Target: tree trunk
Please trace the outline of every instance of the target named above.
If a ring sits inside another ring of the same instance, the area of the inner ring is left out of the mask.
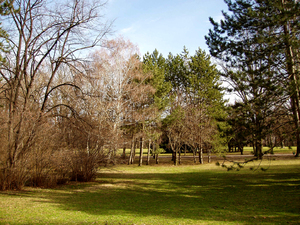
[[[291,43],[290,36],[290,28],[288,22],[284,25],[284,31],[286,39],[285,40],[286,51],[287,65],[287,71],[290,78],[291,87],[289,88],[292,88],[290,95],[291,95],[290,100],[291,98],[291,105],[294,119],[296,140],[297,142],[297,151],[295,156],[298,157],[300,154],[300,97],[300,93],[298,81],[299,78],[297,76],[295,66],[295,58]],[[285,0],[282,0],[282,3],[285,4]]]
[[[200,164],[203,164],[203,151],[202,147],[200,147],[199,152],[199,160]]]
[[[133,158],[134,146],[134,144],[135,146],[134,141],[136,139],[132,138],[131,145],[131,149],[128,161],[128,165],[133,164]]]
[[[136,151],[137,139],[134,139],[134,147],[133,151],[132,164],[134,163]]]
[[[196,151],[198,150],[193,149],[193,160],[195,164],[196,162]]]
[[[211,163],[211,150],[209,148],[207,153],[208,155],[208,163]]]
[[[232,144],[228,143],[228,152],[232,151],[231,150],[231,145]]]
[[[149,140],[148,148],[147,157],[147,161],[146,165],[149,165],[150,163],[150,156],[151,144],[151,140]]]
[[[142,136],[140,139],[140,153],[139,162],[139,166],[142,166],[143,150],[143,143],[144,141]]]
[[[124,145],[123,149],[123,153],[122,158],[125,159],[126,157],[126,146]]]
[[[241,153],[242,156],[243,154],[243,146],[242,145],[238,145],[239,150]]]
[[[177,166],[178,162],[177,153],[176,149],[174,152],[174,165]]]
[[[156,143],[154,140],[153,145],[153,151],[155,158],[156,165],[157,164],[159,164],[159,160],[158,156],[159,156],[158,152],[156,152]]]
[[[180,166],[181,164],[181,150],[179,150],[178,155],[178,160]]]
[[[300,132],[299,117],[298,112],[297,112],[299,108],[295,106],[297,105],[296,100],[294,96],[293,95],[291,100],[292,104],[292,108],[294,119],[295,129],[296,127],[295,132],[297,148],[296,152],[295,157],[299,157],[300,153]]]
[[[259,158],[257,159],[262,159],[263,154],[262,149],[262,143],[260,139],[259,139],[255,141],[255,156]]]

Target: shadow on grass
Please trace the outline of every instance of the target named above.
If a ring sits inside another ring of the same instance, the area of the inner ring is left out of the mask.
[[[277,172],[256,173],[250,172],[202,172],[137,174],[117,173],[101,173],[95,183],[69,185],[49,192],[47,196],[43,193],[43,203],[47,198],[49,202],[55,202],[63,211],[79,211],[92,215],[103,216],[112,215],[118,218],[133,217],[145,218],[152,216],[167,219],[174,219],[180,221],[187,220],[194,225],[203,221],[228,222],[250,224],[262,223],[269,224],[300,224],[300,218],[300,179],[299,170],[287,173]],[[30,196],[30,192],[22,196]],[[129,220],[123,219],[125,224]],[[155,224],[159,224],[159,218]],[[147,224],[152,224],[150,220]]]

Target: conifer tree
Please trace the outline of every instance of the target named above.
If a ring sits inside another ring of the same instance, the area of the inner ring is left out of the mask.
[[[299,16],[299,3],[294,1],[270,0],[225,0],[230,13],[223,12],[224,19],[219,23],[215,22],[211,17],[210,20],[214,27],[206,37],[207,43],[210,49],[211,55],[225,62],[224,76],[231,85],[231,90],[237,93],[246,112],[252,124],[252,128],[254,151],[258,157],[262,157],[262,140],[266,135],[273,120],[268,120],[276,110],[271,110],[277,107],[279,108],[286,103],[288,95],[290,96],[295,117],[296,124],[299,123],[299,116],[297,108],[299,104],[297,85],[298,78],[292,78],[300,75],[295,69],[297,66],[295,54],[290,54],[297,52],[299,48],[299,28],[299,22],[294,19]],[[300,142],[299,129],[297,128],[297,136]],[[286,31],[289,24],[289,32]],[[298,150],[300,147],[299,141]]]
[[[146,82],[147,83],[151,85],[152,85],[155,90],[155,92],[153,95],[152,102],[154,105],[160,111],[164,110],[167,106],[169,102],[168,94],[169,94],[171,88],[171,84],[165,80],[165,58],[155,49],[153,53],[151,54],[148,53],[144,55],[143,60],[143,70],[145,74],[151,73],[151,77],[150,75]]]
[[[160,127],[162,116],[166,109],[169,105],[170,101],[169,97],[169,93],[171,89],[171,85],[168,81],[166,83],[165,74],[166,61],[162,54],[161,55],[156,48],[151,55],[149,52],[143,56],[143,70],[144,74],[148,77],[145,83],[150,85],[155,89],[154,93],[149,97],[150,101],[149,103],[152,111],[153,116],[152,119],[147,121],[148,122],[147,126],[144,126],[145,131],[149,140],[149,144],[153,146],[153,151],[161,135]],[[150,151],[150,147],[148,150],[147,162],[149,163]]]
[[[7,0],[0,0],[0,16],[7,16],[13,8],[13,2],[15,1]],[[1,27],[2,23],[0,23],[0,52],[4,52],[5,53],[9,50],[7,42],[8,35],[6,31]],[[4,60],[3,56],[0,53],[0,62],[3,62]]]
[[[173,124],[175,122],[184,125],[182,129],[177,129],[177,136],[181,135],[181,140],[180,145],[185,144],[190,146],[195,151],[199,150],[200,157],[204,145],[213,147],[217,149],[221,140],[217,129],[219,124],[217,123],[218,119],[224,117],[224,105],[222,89],[220,86],[219,78],[220,78],[218,71],[215,66],[211,63],[210,58],[205,52],[200,49],[197,50],[194,55],[190,55],[187,49],[184,47],[182,54],[174,56],[170,53],[167,60],[167,68],[166,79],[171,82],[172,86],[171,94],[174,98],[170,110],[170,115],[164,122],[165,127],[167,127],[168,118],[174,117],[173,113],[176,113],[180,108],[184,112],[183,116],[172,121],[171,125],[175,128]],[[169,129],[169,136],[176,134]],[[173,147],[177,152],[179,151],[177,147]],[[175,138],[169,137],[170,140]]]

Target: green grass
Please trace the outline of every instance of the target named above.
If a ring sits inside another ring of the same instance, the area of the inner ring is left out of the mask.
[[[289,154],[293,155],[293,151],[295,154],[296,150],[296,146],[292,146],[292,147],[285,146],[284,148],[278,147],[274,147],[273,152],[274,150],[274,154]],[[253,152],[253,147],[244,147],[244,154],[253,154],[250,152]],[[148,151],[147,149],[143,149],[143,155],[146,156]],[[120,156],[122,155],[123,151],[122,149],[119,149],[118,154]],[[231,153],[226,153],[230,155],[233,154],[240,154],[240,152],[229,152]],[[130,153],[130,149],[126,149],[126,155],[128,156]],[[139,153],[139,149],[136,149],[136,156],[139,156],[140,152]],[[269,150],[269,147],[263,147],[263,151],[265,151]],[[163,153],[159,155],[171,155],[171,153]],[[187,153],[187,155],[191,156],[194,154],[190,153]]]
[[[249,170],[250,165],[238,172],[233,171],[229,172],[212,164],[177,166],[156,165],[139,167],[136,165],[111,167],[100,170],[99,177],[95,182],[85,183],[74,183],[54,189],[40,189],[28,188],[23,191],[0,192],[0,224],[300,224],[300,159],[296,159],[282,160],[264,161],[262,166],[270,168],[265,172],[258,170],[254,172]]]
[[[289,147],[288,148],[287,146],[283,148],[279,147],[274,147],[273,152],[274,150],[274,154],[293,154],[293,152],[296,152],[296,148],[295,146]],[[249,153],[250,154],[253,150],[253,148],[251,147],[244,147],[244,151]],[[266,151],[270,149],[269,147],[263,147],[263,151]]]

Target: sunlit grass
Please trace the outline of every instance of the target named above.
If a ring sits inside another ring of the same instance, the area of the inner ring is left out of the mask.
[[[274,154],[292,154],[296,152],[296,147],[294,146],[290,147],[286,146],[282,148],[280,147],[274,147],[273,152],[274,150]],[[253,148],[251,147],[244,147],[244,153],[248,153],[250,154],[253,150]],[[263,151],[267,151],[271,148],[267,147],[263,147]]]
[[[24,191],[18,192],[13,191],[0,193],[0,224],[288,224],[300,224],[300,197],[299,193],[300,181],[300,159],[292,159],[290,160],[264,160],[260,166],[270,168],[265,172],[257,169],[255,173],[248,168],[255,166],[260,162],[255,162],[238,172],[234,171],[228,172],[214,164],[173,166],[164,164],[138,167],[137,165],[126,165],[106,168],[102,168],[96,181],[89,183],[74,183],[54,189],[40,189],[28,188]]]
[[[273,152],[275,154],[289,154],[293,155],[293,153],[296,153],[296,146],[290,146],[292,147],[286,146],[282,147],[284,148],[278,147],[274,147]],[[244,154],[252,154],[253,150],[253,147],[247,147],[247,146],[243,148],[244,152]],[[120,157],[123,153],[123,149],[119,149],[117,153]],[[147,154],[148,149],[143,149],[143,156],[145,157]],[[128,156],[130,153],[130,149],[126,149],[125,154]],[[140,150],[138,149],[136,149],[136,156],[139,156],[140,154]],[[269,150],[270,148],[265,146],[263,149],[264,152]],[[160,155],[168,156],[166,155],[171,156],[171,153],[163,153]],[[240,154],[240,152],[232,152],[228,153],[227,151],[227,154]],[[187,152],[186,154],[187,156],[191,156],[194,154],[190,152]],[[183,153],[182,151],[182,155],[184,155]]]

